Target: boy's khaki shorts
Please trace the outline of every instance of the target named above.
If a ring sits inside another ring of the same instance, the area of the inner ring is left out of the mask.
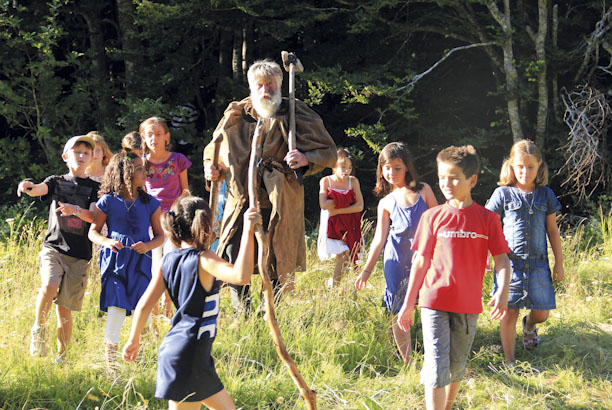
[[[82,306],[84,296],[87,283],[89,265],[89,261],[65,255],[50,247],[44,246],[39,254],[41,279],[43,287],[51,283],[59,283],[58,294],[54,302],[58,305],[74,311],[80,311]]]

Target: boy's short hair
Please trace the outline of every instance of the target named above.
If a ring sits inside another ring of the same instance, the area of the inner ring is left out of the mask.
[[[475,148],[471,145],[467,145],[463,146],[451,146],[446,148],[439,152],[436,158],[437,164],[441,162],[450,163],[455,165],[461,168],[465,176],[469,178],[473,175],[477,175],[480,169],[479,159]]]
[[[79,136],[74,136],[69,139],[65,144],[63,150],[62,155],[66,154],[69,150],[73,148],[79,143],[85,143],[93,151],[95,144],[93,137],[86,135],[77,135]]]

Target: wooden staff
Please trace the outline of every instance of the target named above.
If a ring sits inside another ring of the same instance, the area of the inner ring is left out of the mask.
[[[270,239],[268,234],[259,223],[256,227],[255,235],[258,245],[258,269],[262,280],[262,284],[264,292],[264,299],[266,311],[265,319],[269,326],[272,339],[275,347],[279,356],[287,368],[291,377],[298,388],[301,395],[306,402],[309,410],[316,410],[316,392],[310,389],[287,350],[282,338],[279,326],[275,315],[273,286],[270,279],[269,272],[271,266],[269,249],[270,245]],[[258,199],[259,182],[257,177],[259,158],[259,154],[262,142],[262,130],[269,119],[264,119],[260,118],[257,124],[252,141],[248,175],[249,206],[260,209]]]

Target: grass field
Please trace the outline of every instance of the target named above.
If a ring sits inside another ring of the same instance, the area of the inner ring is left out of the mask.
[[[536,352],[527,352],[517,343],[518,368],[510,372],[501,371],[503,356],[499,339],[498,324],[481,315],[467,375],[462,385],[455,409],[612,409],[612,244],[609,233],[612,225],[608,223],[607,241],[586,251],[576,251],[587,239],[579,232],[564,239],[566,279],[557,289],[557,308],[540,328],[543,343]],[[163,409],[167,403],[153,398],[157,348],[169,324],[159,319],[162,337],[150,332],[143,337],[143,350],[137,364],[121,363],[116,374],[110,375],[105,370],[102,339],[105,317],[98,309],[99,281],[97,267],[94,263],[82,313],[76,313],[73,337],[66,363],[53,364],[53,357],[31,358],[28,353],[29,331],[33,321],[35,294],[40,282],[37,257],[44,234],[44,224],[10,221],[12,228],[0,241],[0,409]],[[321,263],[316,258],[315,249],[310,249],[308,271],[297,275],[297,289],[295,294],[282,300],[276,309],[286,345],[308,383],[318,392],[318,409],[423,409],[423,389],[419,382],[423,353],[419,323],[413,328],[414,360],[412,366],[404,366],[395,351],[390,332],[390,318],[380,304],[384,281],[380,265],[373,274],[370,288],[358,293],[352,290],[353,273],[347,274],[340,290],[327,290],[325,284],[333,269],[333,262]],[[302,409],[306,407],[273,347],[263,318],[256,314],[248,318],[235,318],[229,303],[229,292],[223,288],[217,339],[213,351],[220,376],[239,409]],[[259,305],[259,277],[254,277],[255,306]],[[47,325],[53,336],[56,319],[52,314]],[[121,335],[124,343],[131,322],[128,318]],[[485,294],[491,289],[491,274],[485,277]]]

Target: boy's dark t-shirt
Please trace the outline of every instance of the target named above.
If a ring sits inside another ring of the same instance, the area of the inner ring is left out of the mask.
[[[49,211],[48,230],[43,245],[51,247],[63,254],[81,259],[89,260],[92,255],[92,245],[88,235],[90,224],[74,215],[63,217],[56,211],[59,206],[58,202],[66,203],[80,206],[83,209],[87,210],[92,202],[96,203],[100,184],[88,178],[79,178],[68,174],[60,176],[49,176],[43,181],[48,187],[48,192],[42,199],[52,198]]]

